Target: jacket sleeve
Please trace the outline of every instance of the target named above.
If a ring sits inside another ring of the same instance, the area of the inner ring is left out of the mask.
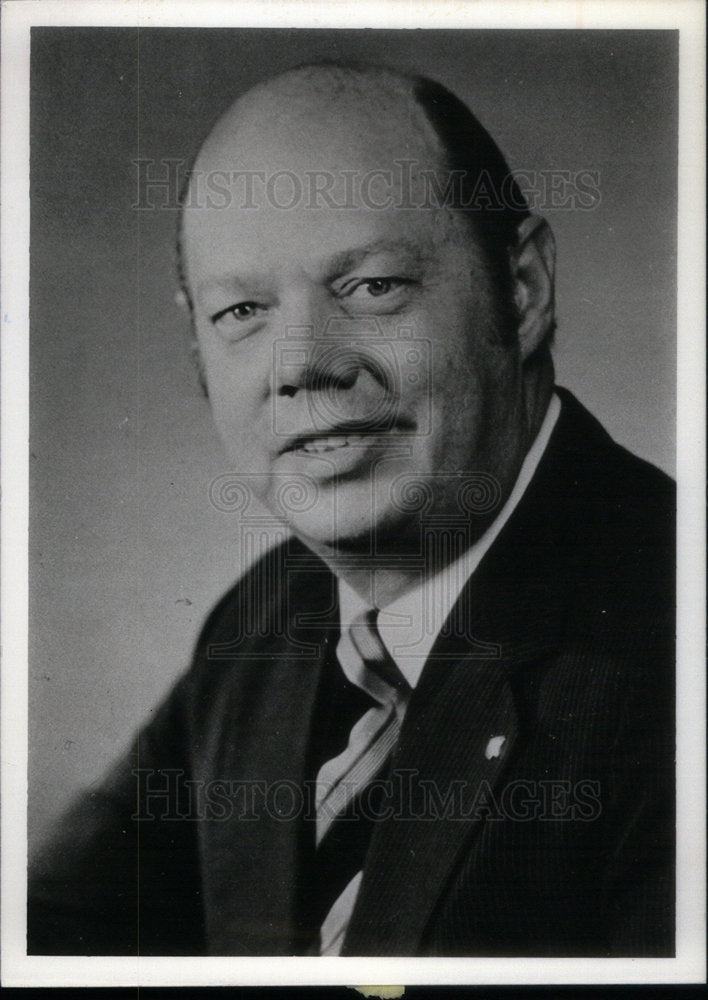
[[[32,954],[115,955],[161,954],[180,955],[204,953],[203,932],[196,826],[189,794],[190,761],[187,705],[191,678],[187,675],[177,685],[125,754],[97,787],[82,794],[57,825],[56,831],[30,863],[28,906],[28,952]]]

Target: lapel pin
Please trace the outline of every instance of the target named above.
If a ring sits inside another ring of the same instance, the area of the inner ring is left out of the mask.
[[[506,740],[506,736],[502,735],[500,736],[495,736],[490,739],[485,750],[485,756],[487,760],[499,757]]]

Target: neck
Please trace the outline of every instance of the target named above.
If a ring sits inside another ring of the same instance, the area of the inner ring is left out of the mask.
[[[460,530],[461,525],[443,518],[438,528],[432,523],[417,522],[406,532],[401,530],[393,540],[389,537],[379,537],[373,546],[367,537],[367,547],[357,552],[355,544],[345,550],[317,544],[307,539],[302,539],[329,567],[334,574],[349,585],[369,607],[384,608],[461,557],[484,533],[498,513],[498,507],[483,523],[474,519],[475,534],[470,533],[471,522],[464,524],[465,530]],[[372,547],[377,555],[370,555]]]
[[[524,379],[524,403],[526,426],[526,437],[525,454],[529,450],[539,431],[545,417],[553,392],[555,377],[553,362],[549,350],[542,350],[537,358],[528,361]]]
[[[349,585],[369,607],[383,608],[421,583],[421,547],[419,530],[416,542],[403,546],[399,538],[393,549],[383,540],[375,546],[376,555],[371,555],[371,539],[365,550],[358,551],[355,544],[345,549],[335,548],[304,538],[300,539],[323,560],[335,576]],[[426,558],[425,574],[429,575],[433,564]]]
[[[397,599],[420,584],[420,573],[407,572],[399,567],[388,566],[375,568],[341,569],[334,568],[335,573],[351,587],[369,607],[385,608]]]

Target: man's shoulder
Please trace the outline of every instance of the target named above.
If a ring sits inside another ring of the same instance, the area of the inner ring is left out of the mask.
[[[642,491],[671,502],[675,495],[675,484],[671,477],[646,460],[642,459],[614,441],[597,418],[592,415],[570,391],[561,387],[556,387],[556,392],[561,401],[561,414],[553,437],[556,448],[583,479],[583,485],[592,494],[600,493],[609,496],[614,492],[618,497],[626,494],[633,495]]]
[[[676,502],[675,483],[668,475],[615,442],[599,422],[568,391],[560,390],[562,409],[532,501],[532,521],[544,542],[535,550],[550,569],[544,579],[559,592],[575,626],[574,634],[607,639],[608,647],[620,648],[620,637],[673,635],[675,599],[675,536]]]
[[[168,697],[168,706],[177,704],[190,732],[204,735],[205,744],[212,746],[214,734],[238,719],[254,716],[268,704],[271,691],[282,688],[296,692],[300,678],[317,668],[331,630],[330,620],[336,613],[334,578],[326,566],[297,541],[289,540],[270,549],[246,569],[210,611],[195,642],[190,665]]]
[[[549,700],[545,707],[556,724],[580,716],[602,720],[602,731],[609,735],[620,717],[633,717],[639,730],[654,719],[657,739],[671,733],[675,620],[675,484],[669,476],[616,443],[598,421],[568,391],[560,390],[562,409],[547,450],[515,520],[490,563],[487,578],[491,584],[501,578],[493,597],[497,619],[513,618],[520,638],[539,642],[539,634],[556,653],[547,657],[545,671],[528,675]]]
[[[644,544],[671,546],[675,529],[676,495],[675,483],[667,474],[614,441],[602,425],[567,389],[557,389],[562,405],[561,414],[549,445],[541,488],[551,509],[565,505],[565,510],[556,509],[560,523],[574,521],[592,544],[599,544],[601,538],[614,545],[634,547]]]
[[[284,599],[286,589],[292,591],[299,585],[317,578],[322,574],[333,575],[322,560],[295,537],[291,536],[283,541],[268,547],[243,569],[231,587],[226,591],[213,608],[207,622],[215,621],[232,611],[239,610],[245,601],[248,606],[256,596],[272,610],[274,604]],[[254,596],[253,589],[257,582],[263,586],[262,592]]]
[[[560,389],[561,411],[545,452],[523,498],[484,561],[476,590],[495,620],[513,619],[521,631],[538,618],[554,620],[569,643],[598,644],[605,638],[607,649],[621,650],[649,631],[666,636],[673,632],[675,561],[675,490],[671,478],[614,442],[604,428],[569,392]]]
[[[295,645],[306,641],[307,624],[303,624],[303,616],[309,613],[314,619],[332,612],[335,584],[333,575],[323,562],[295,538],[291,538],[270,548],[243,571],[231,588],[222,596],[206,618],[195,647],[194,664],[206,659],[213,661],[215,656],[228,659],[229,650],[239,650],[239,655],[263,654],[283,643]]]

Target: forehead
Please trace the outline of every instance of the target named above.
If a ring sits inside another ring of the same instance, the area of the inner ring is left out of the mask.
[[[332,159],[342,169],[355,169],[375,162],[380,166],[397,157],[412,155],[425,160],[438,161],[440,150],[439,141],[423,110],[415,99],[411,85],[397,77],[356,76],[345,83],[324,73],[312,77],[294,72],[255,88],[240,99],[224,114],[203,145],[196,165],[207,169],[230,165],[238,169],[295,169],[296,160],[313,169],[330,167]]]
[[[352,248],[389,243],[409,246],[423,254],[433,251],[435,244],[459,228],[460,217],[445,210],[420,207],[425,176],[440,172],[440,146],[422,111],[410,99],[369,88],[365,94],[297,95],[294,100],[270,93],[236,106],[215,129],[198,156],[192,188],[184,213],[183,234],[188,279],[200,280],[229,272],[299,264],[314,266]]]

